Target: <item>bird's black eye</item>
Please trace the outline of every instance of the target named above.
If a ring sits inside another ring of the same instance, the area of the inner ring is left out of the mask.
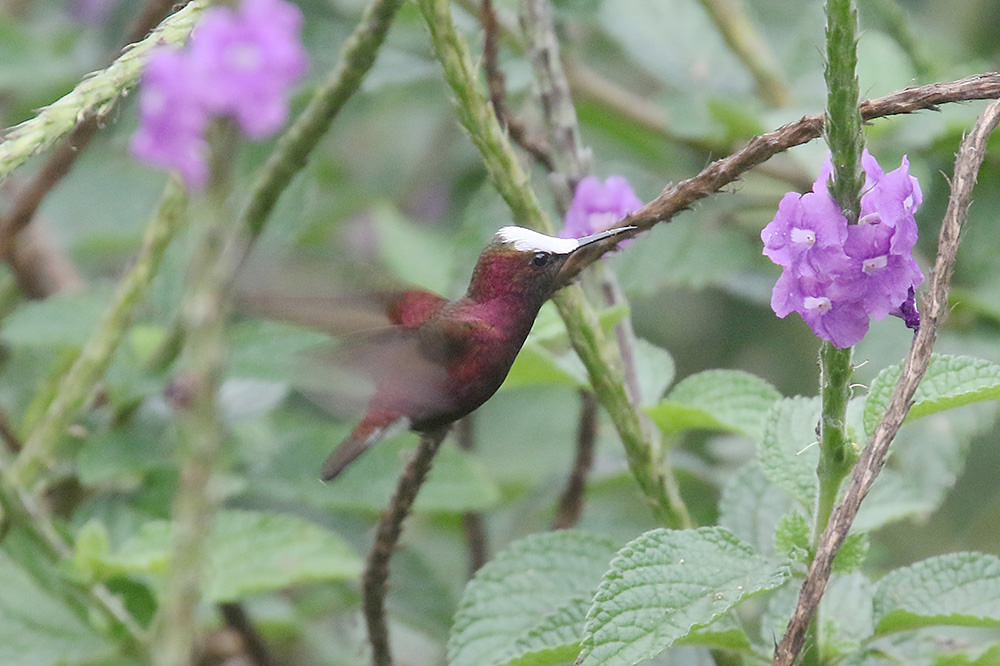
[[[543,267],[547,265],[551,259],[552,254],[545,252],[536,252],[532,258],[532,265],[539,268]]]

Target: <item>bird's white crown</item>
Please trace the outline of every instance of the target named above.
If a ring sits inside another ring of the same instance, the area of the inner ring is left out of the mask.
[[[526,252],[547,252],[555,254],[568,254],[579,248],[579,240],[571,238],[560,238],[547,235],[527,228],[516,226],[506,226],[497,231],[495,238],[501,242],[512,244],[515,250]]]

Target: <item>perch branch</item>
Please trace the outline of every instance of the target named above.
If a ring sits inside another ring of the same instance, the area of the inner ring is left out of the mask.
[[[372,653],[372,666],[391,666],[392,662],[384,604],[390,562],[402,531],[402,526],[431,467],[434,458],[447,433],[447,427],[421,434],[419,446],[397,481],[396,490],[378,525],[375,539],[367,558],[362,580],[364,614]]]

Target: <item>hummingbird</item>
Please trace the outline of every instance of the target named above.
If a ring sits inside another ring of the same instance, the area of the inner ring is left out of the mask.
[[[353,364],[365,370],[375,388],[362,420],[326,460],[321,469],[322,481],[331,481],[376,442],[404,428],[423,433],[447,426],[477,409],[499,389],[529,333],[541,306],[560,288],[568,284],[583,269],[636,229],[631,226],[618,227],[580,238],[558,238],[519,226],[506,226],[498,230],[478,258],[465,295],[452,301],[427,290],[413,289],[384,294],[378,299],[385,327],[364,332],[364,345],[347,345]],[[275,299],[261,309],[302,323],[329,329],[328,319],[316,302],[306,313],[288,314],[292,306],[288,299]]]

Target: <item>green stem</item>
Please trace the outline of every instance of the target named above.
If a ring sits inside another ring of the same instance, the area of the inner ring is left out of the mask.
[[[853,0],[827,0],[827,63],[825,73],[828,94],[825,134],[831,153],[833,172],[828,189],[849,223],[857,223],[860,215],[860,194],[865,179],[860,165],[864,143],[857,74],[857,14]],[[855,458],[848,439],[846,419],[852,372],[852,348],[838,349],[828,342],[823,342],[820,349],[820,392],[822,407],[819,436],[820,458],[817,468],[819,486],[814,529],[814,549],[818,548],[820,539],[832,515],[841,483],[850,470]],[[818,611],[811,621],[809,629],[813,637],[813,646],[806,655],[814,663],[823,663],[823,647],[819,637],[820,617]]]
[[[207,556],[207,543],[216,506],[210,485],[223,440],[223,431],[218,399],[226,352],[224,329],[228,290],[235,264],[226,250],[232,247],[231,235],[235,229],[224,203],[226,194],[218,175],[223,169],[216,164],[213,170],[213,181],[205,199],[206,212],[201,240],[191,261],[189,279],[182,307],[185,332],[181,361],[182,370],[168,391],[178,418],[178,460],[181,473],[173,508],[173,543],[166,593],[158,617],[154,662],[155,666],[190,666],[197,632],[197,609],[202,597],[201,587]]]
[[[864,181],[860,163],[864,142],[862,127],[863,122],[859,105],[859,83],[856,75],[857,55],[857,13],[852,0],[828,0],[826,5],[827,19],[827,62],[825,75],[828,92],[825,134],[832,156],[833,172],[830,187],[830,193],[839,205],[850,223],[857,223],[860,211],[860,194]]]
[[[820,391],[822,407],[820,426],[820,459],[817,469],[819,488],[814,537],[817,541],[825,529],[833,510],[841,483],[849,472],[855,459],[848,437],[846,423],[846,414],[850,396],[850,384],[853,371],[852,360],[853,348],[839,349],[825,341],[820,348]]]
[[[142,303],[147,290],[157,272],[164,253],[170,241],[183,223],[187,200],[182,186],[171,178],[163,194],[158,211],[147,228],[137,260],[132,270],[122,281],[101,319],[70,368],[60,382],[57,392],[42,418],[32,430],[11,471],[16,486],[30,489],[37,479],[39,472],[48,465],[54,451],[67,429],[77,417],[110,364],[114,354],[130,326],[135,309]]]
[[[92,115],[102,116],[108,113],[122,94],[137,83],[151,50],[162,44],[179,45],[184,43],[194,26],[201,11],[210,4],[210,0],[194,0],[168,17],[144,39],[127,47],[110,66],[83,79],[72,91],[43,109],[34,117],[12,128],[0,143],[0,183],[14,169],[34,154],[50,147],[75,128],[81,118]]]
[[[355,93],[374,62],[394,17],[404,0],[373,0],[366,8],[359,23],[343,46],[337,66],[330,73],[322,85],[318,87],[306,108],[279,140],[254,185],[249,202],[240,217],[241,224],[254,238],[261,232],[279,197],[296,173],[305,167],[309,155],[324,135],[347,101]]]
[[[596,395],[610,416],[624,445],[631,470],[656,515],[664,524],[675,527],[690,526],[690,518],[670,474],[664,477],[660,452],[644,438],[639,415],[629,400],[624,383],[620,362],[597,322],[596,314],[585,298],[579,286],[571,285],[557,293],[553,299],[566,325],[571,343],[587,369]],[[525,172],[491,109],[466,44],[455,30],[447,0],[419,0],[419,5],[429,28],[436,56],[441,64],[445,78],[457,101],[457,114],[480,152],[490,177],[511,210],[515,223],[553,234],[553,225],[543,210]]]

